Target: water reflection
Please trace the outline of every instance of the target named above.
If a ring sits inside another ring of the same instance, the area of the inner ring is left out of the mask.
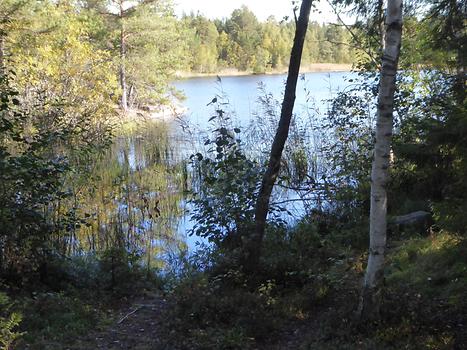
[[[184,104],[190,110],[181,124],[177,119],[167,123],[149,121],[121,129],[112,146],[106,153],[93,160],[91,176],[73,183],[75,206],[88,216],[87,225],[82,225],[72,236],[74,246],[83,251],[99,252],[116,246],[125,248],[128,252],[141,256],[148,267],[162,268],[168,256],[187,250],[193,251],[204,239],[186,236],[194,224],[190,219],[190,208],[185,195],[190,186],[191,177],[186,162],[190,155],[198,151],[205,152],[203,145],[210,128],[208,121],[213,112],[213,106],[205,106],[214,95],[225,94],[228,104],[223,107],[229,109],[233,125],[241,127],[250,153],[264,156],[269,149],[278,120],[277,104],[275,108],[276,112],[264,110],[264,105],[258,104],[258,96],[267,92],[280,102],[285,76],[246,77],[224,78],[221,86],[212,79],[196,79],[177,82],[176,86],[185,92],[187,99]],[[297,150],[306,152],[305,173],[318,178],[322,171],[316,159],[316,150],[319,146],[319,135],[312,132],[313,119],[325,114],[328,99],[345,86],[344,76],[350,73],[308,74],[300,83],[297,95],[296,111],[302,116],[293,123],[290,138],[285,150],[287,159],[295,159]],[[276,187],[274,201],[283,203],[292,214],[286,218],[291,222],[303,215],[309,205],[300,194]],[[291,164],[288,168],[292,177],[298,174],[300,164]],[[258,83],[262,79],[265,83],[264,92],[258,91]]]
[[[236,127],[242,130],[241,136],[244,152],[251,158],[256,159],[259,164],[265,163],[277,127],[286,75],[256,75],[252,76],[213,78],[198,78],[179,81],[173,85],[187,95],[184,105],[188,110],[183,128],[185,134],[189,135],[189,143],[185,142],[185,147],[190,150],[184,156],[198,152],[204,156],[208,156],[210,146],[205,146],[205,140],[209,139],[210,133],[220,126],[212,122],[213,115],[216,115],[219,108],[229,117],[228,126],[231,130]],[[293,224],[322,203],[320,199],[321,192],[315,187],[311,196],[309,188],[327,173],[326,164],[318,160],[323,140],[330,136],[315,128],[326,114],[329,108],[329,100],[349,85],[348,78],[355,78],[357,74],[349,72],[335,72],[331,73],[309,73],[302,75],[297,87],[295,109],[288,140],[284,150],[283,165],[284,177],[291,179],[293,183],[286,183],[288,188],[275,187],[273,194],[273,202],[285,209],[280,218],[289,224]],[[189,220],[181,226],[185,229],[193,227]],[[306,190],[294,190],[290,187],[303,188]],[[210,103],[215,96],[218,103]],[[308,184],[303,182],[306,177]]]
[[[184,214],[183,201],[183,194],[186,187],[186,170],[183,162],[174,161],[174,155],[178,153],[178,144],[171,140],[168,125],[163,123],[145,122],[117,135],[112,147],[103,155],[96,159],[90,176],[78,190],[81,209],[93,218],[87,225],[80,228],[79,235],[81,248],[90,251],[103,251],[116,246],[123,247],[130,253],[142,256],[148,267],[163,267],[163,254],[169,251],[186,249],[185,238],[178,234],[179,219]]]

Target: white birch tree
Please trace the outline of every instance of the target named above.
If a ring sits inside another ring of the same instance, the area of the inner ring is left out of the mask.
[[[402,28],[402,0],[388,0],[386,15],[386,27],[378,96],[376,132],[376,140],[371,175],[370,235],[369,258],[363,284],[358,314],[361,320],[379,318],[381,300],[383,289],[385,255],[387,223],[387,195],[386,188],[389,178],[390,155],[393,124],[394,97],[396,86],[396,77],[401,44]]]

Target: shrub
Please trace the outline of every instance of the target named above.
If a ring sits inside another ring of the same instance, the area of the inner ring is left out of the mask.
[[[11,305],[10,300],[6,294],[0,291],[0,345],[3,350],[9,350],[14,341],[22,335],[17,330],[18,327],[22,319],[21,314],[11,311]]]

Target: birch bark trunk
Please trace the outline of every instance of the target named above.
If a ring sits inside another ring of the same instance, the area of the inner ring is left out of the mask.
[[[383,53],[378,98],[376,132],[376,140],[371,175],[370,237],[369,258],[363,284],[360,303],[358,310],[358,315],[361,320],[379,319],[381,299],[383,290],[384,269],[387,223],[387,196],[386,187],[389,177],[390,154],[393,123],[394,97],[396,86],[396,76],[400,51],[402,28],[402,0],[388,0],[386,23],[385,47]]]
[[[1,76],[4,72],[5,64],[6,49],[5,51],[5,33],[0,30],[0,74]]]

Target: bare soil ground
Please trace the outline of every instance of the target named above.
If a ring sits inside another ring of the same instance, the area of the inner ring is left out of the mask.
[[[166,301],[160,296],[153,295],[140,298],[131,305],[122,308],[118,313],[110,325],[101,330],[95,331],[80,339],[72,346],[68,350],[92,350],[96,349],[111,350],[123,350],[121,349],[142,350],[171,349],[163,342],[162,329],[161,325],[163,321],[161,315],[166,305]]]

